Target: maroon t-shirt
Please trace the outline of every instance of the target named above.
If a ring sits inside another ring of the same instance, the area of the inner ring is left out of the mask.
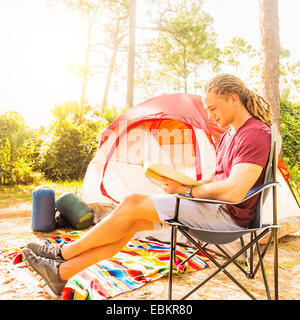
[[[253,163],[265,167],[268,159],[271,141],[271,130],[266,124],[252,117],[245,122],[238,130],[235,134],[230,135],[230,130],[226,131],[220,138],[218,142],[216,152],[217,152],[216,173],[213,181],[224,180],[230,175],[231,168],[238,163]],[[248,227],[254,216],[259,194],[238,205],[227,205],[227,210],[234,221],[241,227]],[[265,169],[264,169],[253,187],[259,185],[263,184],[264,181]]]

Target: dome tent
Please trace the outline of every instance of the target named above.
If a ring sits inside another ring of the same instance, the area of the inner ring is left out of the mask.
[[[215,172],[215,146],[219,136],[226,130],[218,127],[213,121],[208,119],[207,113],[203,106],[200,96],[178,93],[180,94],[167,94],[149,99],[137,105],[122,115],[103,131],[99,148],[89,165],[85,176],[80,198],[89,204],[105,203],[118,204],[129,192],[140,192],[152,194],[157,193],[163,193],[162,187],[147,177],[144,173],[145,168],[149,163],[158,161],[167,163],[191,177],[199,181],[208,178]],[[281,185],[277,188],[278,196],[278,222],[292,221],[293,232],[300,230],[299,207],[287,183],[288,173],[282,161],[279,161],[279,165],[277,177]],[[268,198],[265,203],[264,208],[263,223],[269,223],[272,218],[272,196],[270,192]],[[163,240],[169,239],[168,236],[162,236]]]
[[[153,185],[145,175],[143,169],[146,163],[157,161],[167,162],[176,168],[199,180],[215,169],[215,142],[224,131],[216,126],[213,122],[209,120],[201,102],[201,97],[182,94],[171,94],[153,98],[141,103],[116,119],[102,134],[100,145],[98,150],[87,170],[81,195],[87,202],[107,201],[104,196],[117,203],[129,192],[137,192],[143,184],[143,191],[152,193],[162,192],[161,187]]]

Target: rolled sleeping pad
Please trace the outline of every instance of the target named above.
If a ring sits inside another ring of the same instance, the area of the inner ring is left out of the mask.
[[[84,229],[88,227],[92,224],[94,216],[93,210],[86,203],[81,200],[79,196],[73,193],[69,192],[58,197],[55,204],[57,209],[60,213],[71,225],[73,227],[77,229]]]
[[[38,187],[33,191],[32,196],[32,219],[31,224],[32,230],[39,232],[48,232],[53,230],[56,228],[55,215],[55,193],[52,189],[44,187]]]

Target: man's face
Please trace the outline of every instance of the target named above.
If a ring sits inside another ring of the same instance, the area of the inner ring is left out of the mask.
[[[207,110],[209,119],[215,121],[219,127],[225,127],[229,125],[233,121],[235,113],[235,99],[231,96],[225,97],[221,95],[217,95],[212,92],[210,92],[203,95],[203,100],[204,108]]]

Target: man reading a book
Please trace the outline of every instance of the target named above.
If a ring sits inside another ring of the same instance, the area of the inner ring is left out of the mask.
[[[215,77],[208,82],[204,90],[203,99],[204,106],[208,113],[209,118],[214,121],[220,126],[229,128],[220,138],[217,145],[217,159],[215,175],[211,181],[206,181],[192,188],[165,178],[165,194],[158,195],[134,194],[129,194],[111,214],[97,224],[78,240],[67,244],[55,246],[40,245],[39,243],[29,243],[23,251],[24,260],[38,276],[42,281],[44,288],[54,297],[58,296],[69,278],[90,265],[113,256],[126,245],[136,232],[156,229],[166,220],[173,218],[176,199],[174,194],[179,193],[189,196],[222,200],[237,203],[241,201],[253,186],[262,184],[270,147],[271,135],[271,118],[270,105],[262,98],[246,87],[242,80],[230,74],[222,74]],[[247,228],[254,217],[258,197],[254,197],[237,206],[199,203],[187,200],[181,200],[179,215],[179,220],[188,225],[200,228],[222,230],[236,230]]]

